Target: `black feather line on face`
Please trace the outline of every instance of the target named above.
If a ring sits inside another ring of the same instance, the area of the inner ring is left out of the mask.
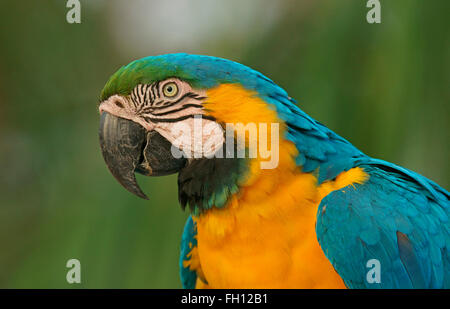
[[[186,115],[181,117],[175,118],[154,118],[146,116],[147,117],[143,117],[146,121],[155,122],[153,123],[162,122],[169,122],[169,123],[181,121],[189,118],[193,118],[196,116],[201,116],[202,119],[208,119],[206,120],[216,121],[216,119],[215,118],[211,116],[207,116],[200,114],[193,114],[189,115]]]
[[[143,103],[145,105],[149,105],[147,104],[148,98],[148,94],[149,90],[148,92],[149,88],[148,90],[147,86],[144,92]]]
[[[186,104],[181,107],[177,109],[171,110],[166,112],[158,113],[152,113],[152,115],[157,116],[163,116],[168,115],[173,113],[178,112],[191,107],[198,108],[203,108],[203,105],[197,104]]]
[[[159,81],[157,82],[156,83],[157,96],[159,99],[160,95],[160,89],[159,84],[160,86],[160,81]]]
[[[138,100],[137,92],[137,88],[134,88],[132,92],[131,97],[133,103],[136,108],[137,108],[139,103]]]
[[[153,83],[151,87],[152,98],[151,102],[152,104],[156,101],[157,97],[155,90],[155,87],[156,83]]]
[[[135,109],[137,109],[137,105],[136,100],[135,101],[133,94],[131,97],[131,101]]]
[[[144,94],[142,91],[143,85],[139,84],[141,85],[138,85],[138,92],[139,98],[142,98]]]

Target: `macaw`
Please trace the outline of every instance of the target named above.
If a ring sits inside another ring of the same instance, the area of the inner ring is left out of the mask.
[[[136,182],[135,172],[150,176],[178,173],[178,196],[182,209],[189,208],[190,213],[182,236],[179,268],[183,288],[450,288],[450,223],[449,192],[434,182],[408,169],[364,154],[349,142],[306,114],[286,92],[266,76],[244,65],[221,58],[180,53],[146,57],[122,67],[110,77],[101,93],[99,138],[102,154],[111,173],[126,189],[140,197],[147,198]],[[251,155],[251,146],[254,141],[270,145],[271,156],[278,155],[272,167],[263,166],[270,160],[261,147]],[[254,123],[259,135],[237,129],[239,124],[250,129]],[[192,134],[201,136],[193,139]]]

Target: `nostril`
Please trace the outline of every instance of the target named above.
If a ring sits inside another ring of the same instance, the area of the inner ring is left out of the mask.
[[[114,103],[117,107],[122,108],[124,108],[124,106],[122,102],[118,100],[115,100]]]

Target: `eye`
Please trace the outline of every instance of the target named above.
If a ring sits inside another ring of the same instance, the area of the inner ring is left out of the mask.
[[[178,88],[175,82],[170,82],[163,86],[163,92],[166,97],[173,97],[177,95],[178,93]]]

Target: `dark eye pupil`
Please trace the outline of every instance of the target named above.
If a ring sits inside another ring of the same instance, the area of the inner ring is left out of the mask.
[[[172,92],[172,86],[168,86],[167,89],[168,92]]]

